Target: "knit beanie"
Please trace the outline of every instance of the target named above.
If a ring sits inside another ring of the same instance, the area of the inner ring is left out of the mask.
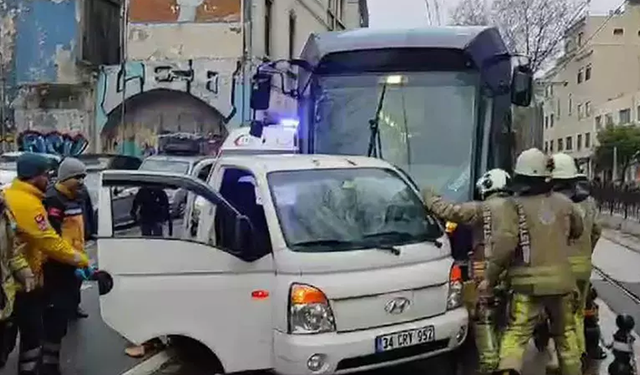
[[[86,168],[85,164],[81,161],[75,158],[67,157],[59,165],[57,178],[60,183],[71,178],[82,175],[86,175]]]

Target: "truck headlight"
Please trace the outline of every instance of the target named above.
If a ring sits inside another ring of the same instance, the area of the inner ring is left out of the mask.
[[[449,310],[458,308],[462,306],[463,300],[462,296],[463,290],[462,270],[459,265],[454,264],[450,271],[449,283],[449,287],[447,301],[447,308]]]
[[[332,332],[336,330],[334,316],[328,300],[322,291],[309,285],[301,284],[292,284],[290,291],[289,314],[288,321],[289,333],[294,334],[315,334],[319,333]]]

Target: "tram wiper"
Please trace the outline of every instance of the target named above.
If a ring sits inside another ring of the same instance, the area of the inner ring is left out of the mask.
[[[370,138],[368,148],[368,157],[383,158],[382,153],[381,139],[379,132],[379,120],[386,93],[387,86],[387,82],[385,79],[382,89],[378,102],[377,107],[374,118],[369,120],[370,132]]]

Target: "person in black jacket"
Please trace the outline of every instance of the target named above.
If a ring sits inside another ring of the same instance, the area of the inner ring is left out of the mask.
[[[138,191],[134,199],[130,213],[131,217],[138,222],[143,236],[163,236],[163,224],[166,220],[168,226],[169,237],[173,234],[172,222],[170,212],[170,205],[168,197],[166,193],[162,188],[156,187],[141,187]]]
[[[50,375],[60,375],[59,359],[62,339],[66,334],[69,320],[76,317],[78,313],[79,293],[81,281],[76,274],[76,267],[59,262],[49,258],[43,266],[45,303],[46,307],[43,316],[45,338],[43,348],[43,374]],[[86,166],[79,160],[72,158],[65,158],[58,168],[58,179],[54,185],[49,186],[45,195],[44,202],[50,224],[59,235],[77,251],[84,252],[85,240],[85,222],[86,190],[83,186],[83,182],[86,175]]]

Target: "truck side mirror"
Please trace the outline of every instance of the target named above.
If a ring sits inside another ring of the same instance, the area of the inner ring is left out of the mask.
[[[512,76],[511,89],[511,101],[514,105],[525,107],[529,106],[532,100],[533,92],[533,73],[527,65],[519,65],[514,68]]]
[[[264,125],[264,121],[254,120],[252,121],[251,121],[249,134],[254,137],[258,138],[262,138],[263,131]]]
[[[272,75],[267,73],[259,72],[253,76],[252,85],[251,97],[250,102],[250,107],[254,110],[266,110],[269,108],[271,91],[271,87]]]
[[[243,260],[251,262],[257,260],[258,256],[254,242],[253,226],[249,218],[243,215],[236,216],[235,227],[235,231],[234,246]]]

